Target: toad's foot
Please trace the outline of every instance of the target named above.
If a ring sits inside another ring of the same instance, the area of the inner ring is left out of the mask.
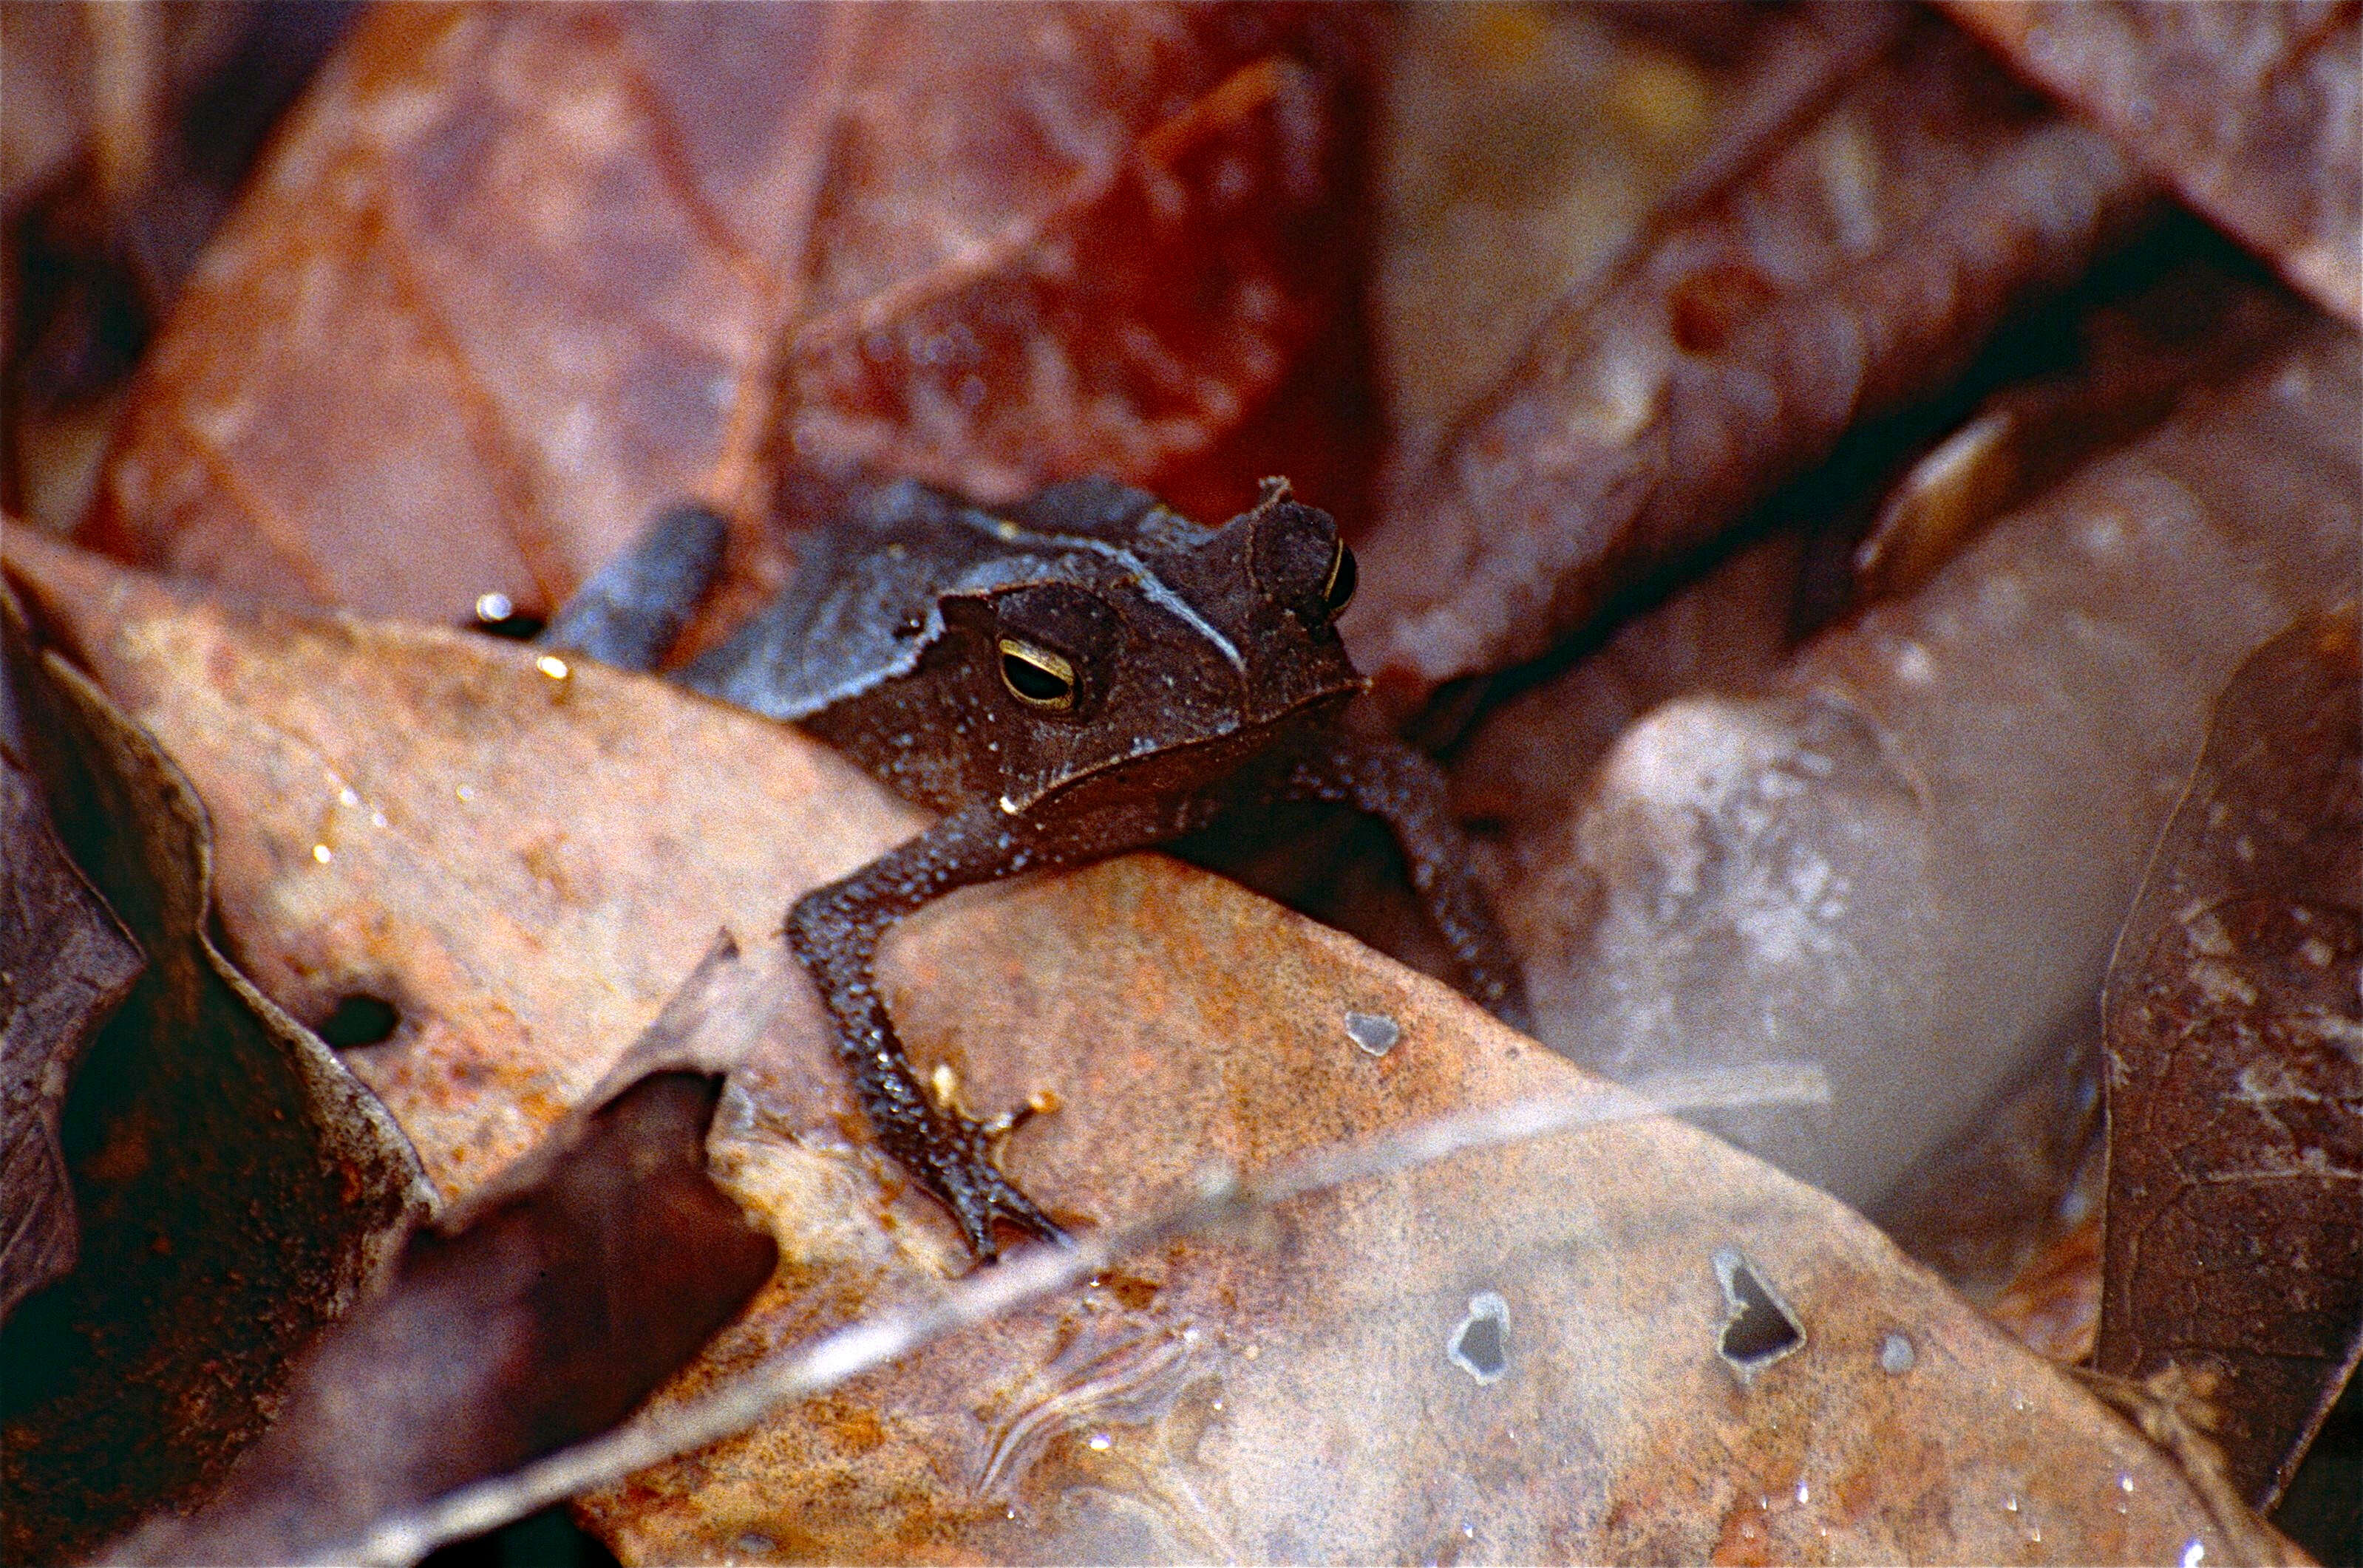
[[[971,1251],[981,1262],[991,1263],[999,1256],[994,1223],[1001,1220],[1046,1241],[1065,1244],[1069,1236],[1000,1170],[993,1161],[994,1144],[1007,1129],[971,1118],[953,1109],[939,1109],[925,1121],[915,1139],[885,1138],[888,1154],[947,1205]]]

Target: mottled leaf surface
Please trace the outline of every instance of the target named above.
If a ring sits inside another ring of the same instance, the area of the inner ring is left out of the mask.
[[[2230,1549],[2171,1462],[1831,1201],[1675,1121],[1653,1120],[1480,1156],[1305,1201],[1258,1235],[1179,1243],[1064,1301],[958,1339],[585,1505],[602,1533],[635,1562],[720,1558],[1708,1557],[2159,1559]],[[770,933],[794,892],[910,830],[914,817],[808,740],[645,679],[586,667],[553,680],[522,649],[428,630],[238,616],[24,541],[11,547],[48,617],[221,801],[231,936],[259,971],[310,977],[312,1001],[362,977],[402,999],[408,1040],[355,1051],[450,1186],[465,1185],[502,1138],[560,1119],[567,1086],[614,1052],[574,1020],[655,1009],[724,922],[773,974],[710,1143],[728,1190],[766,1217],[782,1251],[774,1280],[675,1390],[704,1388],[751,1354],[925,1294],[967,1264],[949,1221],[874,1154],[810,997]],[[1000,1110],[1047,1088],[1063,1103],[1012,1140],[1010,1167],[1063,1221],[1093,1226],[1139,1214],[1210,1155],[1247,1168],[1445,1109],[1600,1087],[1440,988],[1216,878],[1152,855],[952,898],[917,916],[891,944],[882,978],[917,1060],[949,1066],[971,1105]],[[1349,1010],[1393,1020],[1398,1043],[1377,1056],[1346,1032]],[[550,833],[592,836],[595,857]]]
[[[264,1426],[291,1354],[349,1301],[427,1196],[404,1134],[320,1043],[250,985],[210,940],[216,871],[207,813],[183,774],[94,687],[52,656],[19,660],[12,637],[12,675],[61,837],[148,955],[150,965],[91,1045],[65,1100],[61,1133],[83,1230],[75,1271],[20,1303],[0,1331],[0,1551],[13,1561],[65,1561],[158,1507],[192,1502]],[[10,549],[35,537],[12,528]]]
[[[2260,1507],[2278,1496],[2363,1349],[2363,737],[2355,609],[2351,603],[2336,613],[2302,620],[2243,663],[2223,692],[2188,792],[2168,825],[2118,944],[2105,998],[2110,1152],[2104,1286],[2096,1364],[2104,1372],[2169,1384],[2211,1407],[2235,1480]]]
[[[144,963],[141,953],[58,845],[38,782],[8,752],[0,749],[0,1321],[28,1294],[71,1270],[77,1253],[77,1225],[61,1134],[61,1115],[68,1084],[94,1031],[127,992]]]
[[[1711,538],[1782,481],[1825,455],[1848,425],[1932,390],[1960,370],[2016,304],[2073,278],[2147,206],[2147,186],[2102,138],[2015,93],[1976,46],[1934,19],[1841,6],[1812,15],[1826,37],[1791,67],[1827,91],[1769,96],[1785,113],[1769,124],[1737,116],[1730,145],[1704,155],[1717,177],[1685,189],[1624,266],[1576,285],[1543,323],[1522,358],[1433,451],[1404,452],[1390,476],[1364,558],[1366,590],[1344,623],[1357,657],[1393,712],[1414,707],[1441,682],[1534,657],[1589,618],[1618,586]]]
[[[2339,0],[2282,0],[2273,4],[2151,5],[2134,0],[1948,0],[1951,18],[2000,48],[2020,72],[2108,129],[2128,155],[2172,183],[2179,194],[2269,258],[2291,282],[2357,326],[2363,321],[2363,13]]]
[[[854,466],[920,475],[1003,501],[1053,473],[1109,469],[1225,516],[1248,501],[1263,453],[1241,431],[1279,403],[1296,358],[1351,302],[1354,269],[1337,263],[1348,143],[1333,102],[1354,55],[1355,13],[1209,6],[390,6],[368,19],[299,110],[147,363],[85,537],[115,552],[265,594],[460,621],[486,591],[545,610],[671,500],[703,495],[743,525],[733,565],[742,590],[778,577],[778,548],[757,544],[777,483],[796,523]]]
[[[774,933],[794,891],[849,872],[924,821],[821,746],[795,748],[777,769],[740,768],[737,758],[764,753],[779,726],[703,701],[618,705],[584,697],[614,687],[610,673],[587,665],[554,680],[520,650],[372,621],[243,618],[194,601],[183,613],[152,579],[112,572],[98,558],[17,537],[16,559],[42,563],[38,594],[63,640],[168,746],[205,798],[223,802],[218,856],[227,934],[258,982],[297,1017],[323,1027],[352,996],[374,997],[394,1010],[392,1032],[343,1059],[398,1112],[438,1189],[461,1198],[518,1155],[596,1084],[727,925],[750,941]],[[651,921],[651,907],[695,917]]]

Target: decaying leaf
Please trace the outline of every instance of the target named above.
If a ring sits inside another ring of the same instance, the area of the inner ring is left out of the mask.
[[[826,1557],[1685,1558],[1713,1555],[2221,1560],[2228,1545],[2170,1462],[1832,1202],[1675,1121],[1612,1125],[1303,1200],[1259,1237],[1176,1243],[1067,1300],[969,1334],[585,1504],[601,1531],[633,1561]],[[401,999],[410,1037],[351,1054],[408,1058],[375,1077],[446,1177],[546,1110],[601,1047],[567,1022],[671,988],[720,921],[779,965],[769,933],[793,892],[909,829],[911,815],[805,739],[649,681],[590,667],[541,674],[527,651],[431,630],[237,617],[28,541],[11,547],[47,617],[221,800],[233,940],[258,968],[307,984],[306,1008],[364,978]],[[1012,1139],[1010,1168],[1062,1220],[1091,1228],[1141,1213],[1210,1155],[1246,1170],[1432,1111],[1598,1088],[1446,990],[1230,885],[1159,856],[1130,856],[1079,873],[962,893],[915,917],[891,944],[882,977],[916,1059],[945,1066],[981,1110],[1052,1090],[1063,1105]],[[965,1263],[949,1221],[876,1158],[804,991],[782,983],[781,1006],[725,1096],[710,1146],[729,1189],[770,1220],[782,1259],[772,1283],[673,1392],[706,1388],[751,1354],[930,1292]],[[430,888],[438,927],[407,918]]]
[[[1821,1126],[1790,1113],[1714,1118],[1716,1127],[1854,1202],[1874,1205],[1915,1162],[1950,1142],[2093,1005],[2109,942],[2200,737],[2206,705],[2235,658],[2295,613],[2348,592],[2357,569],[2358,367],[2354,336],[2318,318],[2283,326],[2280,349],[2233,386],[2193,396],[2173,418],[1992,527],[1911,599],[1881,605],[1807,646],[1755,697],[1700,696],[1662,706],[1616,742],[1581,809],[1518,852],[1528,875],[1505,898],[1504,918],[1525,957],[1541,1039],[1610,1075],[1809,1055],[1832,1074],[1837,1110]]]
[[[1573,290],[1544,323],[1520,362],[1431,454],[1412,452],[1392,476],[1363,562],[1366,589],[1345,622],[1359,660],[1393,712],[1414,708],[1441,682],[1533,657],[1587,620],[1614,589],[1713,537],[1772,489],[1824,456],[1849,425],[1933,390],[1959,370],[2015,306],[2071,279],[2151,206],[2147,185],[2100,137],[2018,95],[1976,46],[1932,18],[1906,17],[1883,52],[1777,123],[1741,125],[1735,148],[1710,154],[1721,175],[1666,215],[1625,265]],[[1838,6],[1820,15],[1836,51],[1884,15],[1878,7]]]
[[[1595,651],[1556,677],[1497,702],[1456,750],[1449,771],[1456,809],[1481,830],[1482,842],[1500,850],[1502,863],[1489,867],[1498,898],[1536,870],[1524,862],[1581,803],[1592,770],[1627,726],[1665,701],[1700,691],[1742,689],[1775,670],[1789,650],[1789,630],[1804,543],[1795,531],[1783,531],[1743,549],[1660,604],[1626,621]]]
[[[182,612],[153,580],[22,536],[8,544],[57,635],[167,746],[216,813],[224,925],[233,949],[263,988],[298,1018],[321,1026],[362,997],[385,1008],[378,1040],[343,1058],[398,1114],[438,1190],[460,1198],[518,1155],[585,1094],[691,971],[721,926],[751,941],[775,932],[794,892],[848,872],[924,822],[822,747],[799,747],[772,771],[738,765],[767,749],[778,726],[704,702],[622,706],[585,699],[615,678],[587,666],[553,679],[527,657],[489,658],[479,639],[357,621],[245,620],[197,603]],[[649,909],[674,909],[695,918],[655,922]]]
[[[2306,618],[2255,653],[2225,687],[2187,795],[2169,823],[2119,942],[2105,999],[2110,1152],[2104,1283],[2097,1365],[2105,1372],[2174,1387],[2208,1407],[2240,1490],[2260,1507],[2275,1500],[2363,1351],[2363,1230],[2357,1185],[2363,1177],[2363,746],[2356,614],[2351,603],[2335,614]]]
[[[2014,382],[1970,410],[1964,424],[1910,467],[1886,498],[1852,600],[1901,596],[1967,547],[1986,525],[2055,482],[2070,468],[2130,440],[2203,386],[2221,383],[2270,353],[2298,313],[2225,247],[2180,224],[2168,226],[2075,293],[2076,315],[2058,324],[2049,350],[2019,344],[2012,351],[2044,367],[2039,380]],[[1565,823],[1580,807],[1596,766],[1625,727],[1661,701],[1763,687],[1790,656],[1793,610],[1809,592],[1828,517],[1809,502],[1834,488],[1818,476],[1766,509],[1773,532],[1625,624],[1562,670],[1564,655],[1487,682],[1493,695],[1534,682],[1490,708],[1449,756],[1455,808],[1475,834],[1483,872],[1504,903],[1521,903],[1531,878],[1564,889]],[[2073,1241],[2098,1209],[2097,1014],[2002,1104],[1973,1118],[1968,1140],[1923,1165],[1879,1217],[1907,1250],[2061,1360],[2087,1354],[2097,1309],[2097,1234]]]
[[[2363,264],[2357,243],[2363,227],[2363,24],[2355,6],[2334,0],[2291,0],[2272,4],[2163,6],[2131,0],[1947,0],[1952,18],[2002,49],[2017,69],[2110,130],[2129,155],[2171,182],[2180,195],[2268,257],[2292,283],[2355,325],[2363,326]]]
[[[0,241],[6,248],[6,328],[0,338],[0,502],[33,525],[65,531],[79,520],[94,491],[125,382],[272,126],[353,14],[351,0],[299,6],[235,3],[160,6],[67,1],[0,7]]]
[[[321,1044],[249,984],[209,939],[215,868],[207,814],[183,775],[86,679],[53,657],[21,659],[11,631],[12,676],[61,838],[149,956],[150,966],[91,1046],[65,1099],[61,1137],[82,1221],[81,1261],[72,1273],[20,1303],[0,1331],[0,1551],[15,1562],[68,1560],[149,1511],[198,1496],[263,1424],[291,1354],[349,1302],[427,1195],[403,1133]],[[9,548],[32,536],[10,529]]]
[[[919,474],[997,500],[1073,468],[1113,469],[1224,516],[1251,497],[1263,453],[1223,445],[1279,395],[1299,353],[1352,302],[1353,269],[1337,264],[1348,146],[1333,100],[1352,55],[1353,13],[1186,6],[1023,9],[915,6],[483,7],[382,9],[323,73],[150,357],[85,537],[119,555],[206,576],[252,592],[460,621],[487,591],[531,610],[551,605],[669,502],[701,494],[738,515],[740,593],[781,569],[759,528],[779,479],[791,522],[850,464]]]
[[[1853,574],[1858,597],[1892,597],[1914,589],[1990,522],[2025,504],[2086,462],[2127,441],[2168,414],[2195,389],[2229,380],[2272,348],[2288,305],[2235,268],[2188,243],[2182,226],[2166,225],[2161,237],[2189,257],[2089,313],[2079,324],[2072,363],[1998,390],[1896,480],[1854,555]]]
[[[77,1226],[61,1134],[61,1115],[68,1084],[93,1032],[127,992],[144,963],[139,949],[58,845],[39,785],[6,749],[0,749],[0,1322],[25,1296],[72,1269],[77,1252]]]
[[[107,1554],[113,1561],[266,1563],[308,1560],[387,1511],[416,1504],[605,1428],[626,1415],[743,1306],[771,1272],[777,1250],[711,1182],[704,1142],[722,1080],[668,1062],[693,1033],[730,1034],[735,1025],[708,1014],[746,999],[719,982],[736,953],[725,947],[704,964],[623,1063],[646,1065],[615,1095],[596,1094],[491,1187],[411,1240],[380,1291],[322,1337],[291,1381],[282,1414],[199,1515],[155,1521]]]

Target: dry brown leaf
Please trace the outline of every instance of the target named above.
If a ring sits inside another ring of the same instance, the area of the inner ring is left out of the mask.
[[[8,750],[0,747],[0,1212],[7,1218],[0,1241],[0,1322],[30,1292],[72,1270],[77,1254],[77,1225],[61,1133],[61,1110],[70,1079],[95,1029],[121,999],[145,964],[140,951],[57,843],[39,785]],[[0,668],[0,709],[10,709],[5,668]]]
[[[754,939],[775,932],[793,892],[845,873],[916,829],[925,819],[816,745],[790,753],[802,769],[738,769],[735,758],[765,751],[779,727],[702,701],[626,710],[579,700],[616,678],[588,666],[554,680],[516,651],[366,622],[241,621],[199,608],[177,615],[155,581],[22,536],[9,541],[15,560],[42,564],[37,594],[63,638],[146,723],[158,724],[203,797],[224,802],[216,853],[227,935],[256,980],[298,1018],[321,1024],[356,995],[390,1003],[396,1020],[389,1038],[344,1058],[400,1115],[438,1190],[458,1198],[516,1156],[596,1083],[610,1062],[646,1026],[724,925]],[[566,714],[526,754],[536,702]],[[650,906],[698,911],[678,925],[648,920]],[[208,669],[200,685],[170,676]]]
[[[1602,767],[1584,807],[1514,850],[1527,874],[1504,898],[1504,920],[1525,961],[1540,1039],[1611,1075],[1810,1055],[1832,1073],[1836,1110],[1819,1123],[1789,1111],[1714,1118],[1714,1124],[1847,1199],[1876,1204],[1914,1164],[1958,1138],[1999,1092],[2090,1013],[2112,936],[2201,734],[2207,702],[2238,655],[2301,609],[2351,591],[2362,480],[2353,444],[2363,384],[2355,336],[2327,321],[2283,319],[2280,350],[2234,386],[2193,396],[2177,416],[1992,528],[1911,599],[1880,606],[1804,648],[1758,697],[1702,696],[1668,704],[1624,734]]]
[[[1744,1558],[2159,1560],[2228,1547],[2170,1463],[1831,1201],[1671,1121],[1623,1124],[1306,1199],[1258,1238],[1179,1243],[1068,1301],[959,1339],[586,1505],[600,1530],[633,1561],[758,1557]],[[719,922],[766,936],[792,894],[910,828],[911,814],[805,739],[641,679],[586,667],[553,680],[523,650],[430,630],[239,617],[27,541],[11,549],[56,626],[221,800],[234,939],[256,966],[297,982],[307,1008],[362,983],[401,997],[406,1021],[374,1076],[446,1179],[464,1182],[512,1130],[543,1121],[612,1046],[578,1021],[654,1008]],[[1014,1140],[1012,1169],[1061,1219],[1090,1226],[1137,1214],[1210,1155],[1248,1168],[1435,1110],[1597,1087],[1444,989],[1220,880],[1158,856],[1129,856],[1081,873],[957,895],[914,919],[891,945],[883,979],[917,1060],[950,1063],[981,1109],[1054,1089],[1065,1106]],[[876,1160],[806,992],[771,942],[776,1013],[725,1102],[711,1147],[732,1190],[770,1216],[783,1258],[774,1283],[675,1392],[702,1388],[754,1353],[926,1293],[965,1261],[949,1221]],[[1393,1021],[1397,1043],[1378,1055],[1348,1033],[1349,1011]]]
[[[0,328],[0,502],[27,521],[62,532],[74,526],[87,507],[127,382],[155,324],[172,302],[272,124],[343,29],[356,7],[348,0],[294,6],[239,0],[173,6],[66,0],[0,6],[0,236],[6,251],[6,328]]]
[[[150,965],[94,1041],[65,1099],[62,1138],[82,1223],[81,1259],[73,1272],[20,1303],[0,1331],[1,1553],[12,1561],[67,1561],[151,1510],[200,1497],[267,1419],[291,1354],[349,1302],[428,1197],[402,1132],[320,1043],[251,986],[210,938],[216,865],[206,812],[182,773],[83,677],[53,658],[23,658],[12,615],[8,650],[29,748],[67,847],[148,955]],[[9,549],[39,537],[11,527]]]
[[[1946,0],[1951,18],[2003,50],[2014,67],[2107,128],[2133,157],[2172,183],[2180,195],[2267,256],[2290,282],[2351,323],[2363,326],[2363,262],[2357,245],[2363,223],[2363,17],[2342,0],[2290,0],[2233,5],[2156,5],[2129,0]]]
[[[305,1354],[273,1427],[235,1466],[219,1495],[192,1518],[160,1518],[105,1554],[109,1562],[219,1563],[307,1561],[385,1512],[424,1501],[613,1425],[736,1313],[771,1273],[777,1250],[712,1183],[704,1140],[723,1085],[718,1077],[676,1070],[651,1072],[597,1106],[587,1104],[496,1191],[411,1240],[382,1291],[332,1328]]]
[[[2105,1282],[2096,1366],[2130,1380],[2170,1382],[2210,1408],[2235,1485],[2258,1507],[2276,1500],[2363,1351],[2363,1241],[2356,1185],[2363,1176],[2363,1063],[2357,1055],[2363,979],[2363,733],[2358,733],[2357,624],[2353,604],[2335,613],[2305,618],[2254,653],[2225,686],[2187,795],[2169,823],[2120,938],[2105,999],[2110,1142]]]
[[[1359,661],[1394,712],[1416,706],[1441,683],[1534,657],[1588,620],[1615,590],[1710,540],[1775,488],[1826,455],[1847,427],[1929,393],[1960,370],[2015,306],[2069,282],[2150,208],[2147,184],[2099,137],[2030,103],[1973,44],[1936,20],[1843,5],[1812,15],[1829,36],[1820,50],[1843,65],[1828,92],[1786,103],[1787,119],[1765,125],[1743,116],[1708,159],[1718,177],[1672,201],[1624,266],[1571,288],[1509,372],[1435,450],[1401,453],[1363,557],[1365,591],[1343,623]],[[1858,64],[1861,34],[1889,28],[1888,48]],[[1818,80],[1813,57],[1793,68]]]
[[[505,7],[386,7],[369,18],[302,107],[151,355],[85,537],[119,555],[199,574],[253,592],[460,621],[488,590],[546,609],[672,500],[703,494],[744,524],[736,572],[777,575],[753,541],[781,477],[792,522],[825,502],[848,465],[871,464],[1004,500],[1049,473],[1109,469],[1222,515],[1246,501],[1266,454],[1234,437],[1281,397],[1298,354],[1351,305],[1354,269],[1337,266],[1348,145],[1333,102],[1354,52],[1356,13],[1178,6],[1070,8],[893,6]]]

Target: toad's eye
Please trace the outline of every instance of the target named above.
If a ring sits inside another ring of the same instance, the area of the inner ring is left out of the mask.
[[[1049,711],[1071,710],[1076,699],[1076,679],[1073,667],[1067,658],[1037,645],[1005,636],[997,642],[1002,677],[1011,693],[1030,706]]]
[[[1331,616],[1340,613],[1351,601],[1357,585],[1358,572],[1356,559],[1351,550],[1341,540],[1337,547],[1326,581],[1322,591],[1322,597]]]

